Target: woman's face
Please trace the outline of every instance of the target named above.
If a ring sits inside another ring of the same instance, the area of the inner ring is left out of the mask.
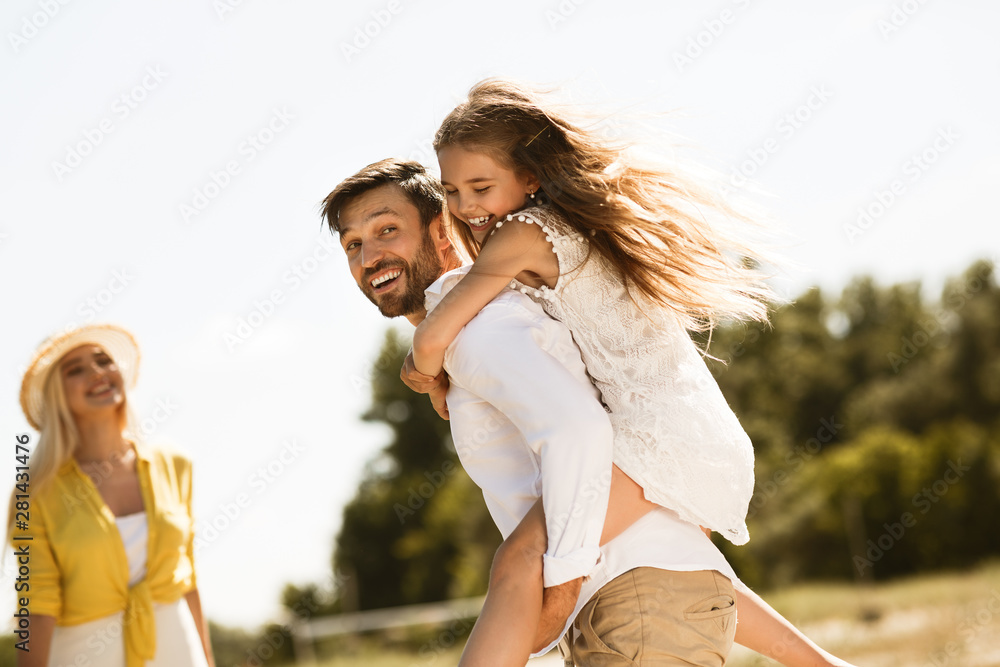
[[[67,403],[71,413],[78,418],[84,418],[104,412],[117,410],[123,403],[125,398],[123,378],[115,362],[100,346],[89,344],[71,350],[60,360],[58,367]]]

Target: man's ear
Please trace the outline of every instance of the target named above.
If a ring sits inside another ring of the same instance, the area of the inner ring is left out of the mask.
[[[451,246],[451,241],[444,220],[444,214],[440,213],[436,217],[432,219],[428,226],[428,233],[436,249],[442,254],[448,251]]]

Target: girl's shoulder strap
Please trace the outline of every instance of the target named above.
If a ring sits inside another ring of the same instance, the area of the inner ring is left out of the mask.
[[[497,222],[492,233],[505,224],[516,223],[534,224],[539,226],[545,234],[555,237],[573,236],[574,238],[579,235],[568,223],[560,213],[548,206],[539,205],[522,209],[509,214],[503,219]]]
[[[536,226],[539,236],[534,237],[544,239],[545,254],[550,258],[554,256],[556,261],[550,265],[551,260],[538,257],[540,267],[545,267],[541,275],[554,275],[559,277],[555,286],[557,290],[563,284],[562,277],[580,269],[589,257],[589,246],[582,235],[569,224],[561,213],[547,205],[527,207],[510,214],[502,220],[498,221],[491,235],[504,226]],[[534,246],[539,249],[544,246]]]

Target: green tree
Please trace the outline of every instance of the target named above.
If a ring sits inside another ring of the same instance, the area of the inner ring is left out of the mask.
[[[863,276],[851,282],[838,297],[812,289],[773,314],[771,327],[754,324],[718,327],[712,334],[708,362],[722,390],[755,444],[757,485],[750,509],[751,542],[743,547],[719,543],[745,582],[774,585],[810,578],[881,578],[946,567],[962,567],[1000,552],[1000,534],[991,525],[1000,510],[1000,293],[992,263],[978,262],[948,284],[939,299],[927,303],[917,283],[884,287]],[[392,438],[380,455],[370,462],[354,499],[345,509],[334,560],[342,594],[330,610],[366,609],[483,593],[493,552],[500,541],[477,488],[459,468],[445,422],[436,417],[426,398],[406,390],[397,376],[409,342],[390,331],[374,368],[371,407],[362,418],[389,426]],[[288,590],[288,600],[317,604],[324,599],[315,589]],[[915,520],[898,539],[894,534],[908,512]],[[958,480],[952,464],[964,467]]]
[[[1000,294],[991,263],[979,261],[947,285],[938,303],[924,303],[919,283],[880,287],[867,277],[854,280],[837,300],[828,300],[813,290],[773,315],[771,328],[749,325],[717,330],[711,352],[728,364],[711,363],[721,387],[755,444],[757,485],[750,512],[751,542],[744,548],[722,547],[748,582],[778,584],[801,578],[860,576],[851,558],[865,555],[868,540],[889,542],[882,534],[908,512],[920,518],[899,544],[863,570],[865,576],[890,576],[923,570],[966,565],[997,553],[997,542],[983,523],[1000,501],[1000,468],[995,447],[1000,433]],[[931,488],[959,457],[971,467],[945,498],[914,498],[925,488]],[[933,499],[933,508],[921,513]]]

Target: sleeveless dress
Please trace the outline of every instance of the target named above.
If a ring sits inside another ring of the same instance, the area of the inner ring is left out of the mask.
[[[667,308],[652,304],[637,295],[635,300],[649,304],[643,308],[631,299],[621,279],[595,250],[588,259],[589,243],[552,208],[543,206],[524,209],[497,223],[497,228],[505,224],[540,224],[558,259],[560,276],[554,289],[529,287],[515,280],[510,284],[540,304],[547,314],[568,326],[595,384],[601,392],[615,433],[613,461],[642,488],[647,499],[677,512],[683,520],[713,529],[735,544],[744,544],[750,539],[745,520],[754,485],[754,455],[752,445],[680,320]]]

